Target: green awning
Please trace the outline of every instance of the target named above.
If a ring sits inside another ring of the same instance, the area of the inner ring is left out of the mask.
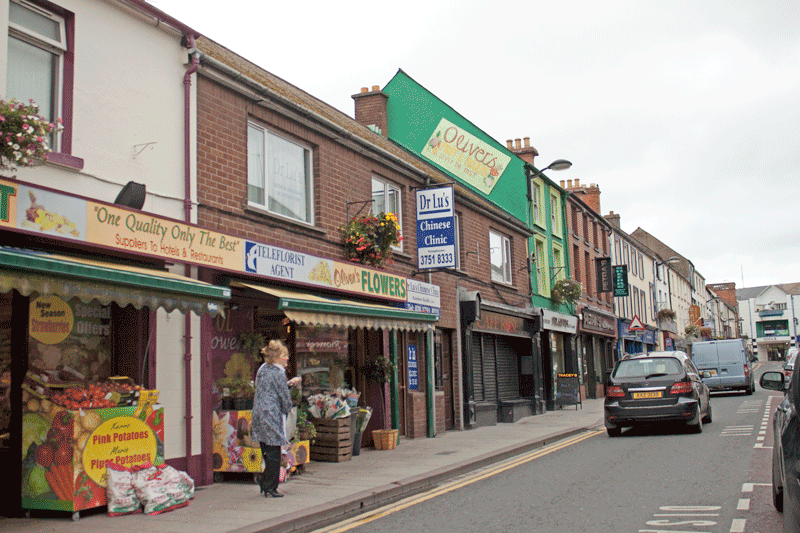
[[[232,282],[231,286],[247,288],[267,294],[277,298],[277,308],[283,311],[287,317],[294,322],[303,324],[374,329],[391,329],[414,331],[427,331],[433,329],[438,316],[427,313],[422,313],[384,305],[325,297],[315,294],[247,283]]]
[[[27,297],[32,293],[58,295],[67,299],[77,297],[86,304],[96,299],[105,305],[114,302],[123,307],[130,305],[138,309],[145,307],[152,309],[162,308],[169,312],[178,310],[184,313],[191,311],[198,315],[207,313],[213,316],[224,312],[224,304],[230,297],[230,289],[195,280],[165,271],[20,249],[0,248],[0,293],[15,289]]]

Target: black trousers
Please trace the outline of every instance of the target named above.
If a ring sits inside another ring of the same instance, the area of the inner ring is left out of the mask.
[[[265,464],[265,468],[261,478],[261,486],[264,491],[277,490],[279,483],[279,476],[281,461],[281,446],[271,446],[261,442],[260,444]]]

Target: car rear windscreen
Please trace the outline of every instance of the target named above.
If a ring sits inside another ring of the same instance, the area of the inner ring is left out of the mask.
[[[621,361],[614,373],[614,378],[642,378],[650,376],[663,375],[674,375],[681,374],[682,370],[680,362],[673,358],[647,358],[645,359],[633,359]]]

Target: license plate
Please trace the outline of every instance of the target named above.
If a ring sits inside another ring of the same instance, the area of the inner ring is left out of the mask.
[[[651,392],[637,392],[633,393],[633,399],[643,399],[662,398],[662,391],[653,391]]]

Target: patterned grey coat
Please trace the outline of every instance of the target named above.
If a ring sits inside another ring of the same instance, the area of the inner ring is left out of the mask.
[[[255,382],[255,392],[252,416],[252,439],[256,442],[262,442],[267,445],[276,446],[287,444],[285,433],[284,418],[291,410],[292,404],[285,372],[275,365],[264,363],[258,370]]]

